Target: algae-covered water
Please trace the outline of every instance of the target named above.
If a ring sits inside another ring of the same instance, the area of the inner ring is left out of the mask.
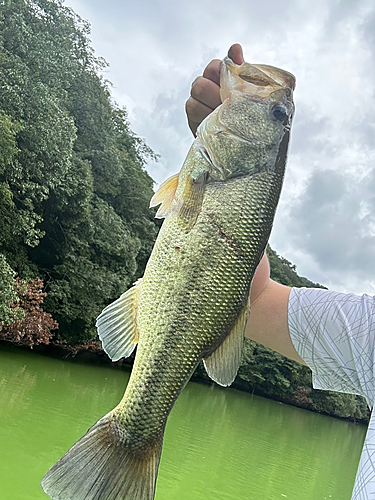
[[[357,466],[366,430],[365,427],[327,417],[234,390],[189,383],[179,398],[168,420],[155,500],[350,500]],[[114,407],[121,398],[129,376],[127,372],[104,367],[58,360],[14,348],[0,349],[0,500],[48,500],[39,485],[41,478],[51,465],[98,419]]]

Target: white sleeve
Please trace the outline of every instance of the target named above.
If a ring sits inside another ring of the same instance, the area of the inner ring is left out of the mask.
[[[299,355],[311,369],[313,374],[313,384],[314,388],[363,395],[366,399],[371,408],[374,402],[374,393],[375,367],[374,360],[375,338],[375,298],[367,295],[357,296],[353,294],[344,294],[321,289],[299,288],[292,288],[289,300],[288,313],[288,319],[289,329],[292,341]]]

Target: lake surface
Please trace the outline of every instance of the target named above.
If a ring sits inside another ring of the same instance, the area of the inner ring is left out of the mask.
[[[365,427],[313,413],[230,389],[190,383],[179,398],[168,420],[155,500],[349,500],[366,431]],[[8,347],[0,349],[0,500],[48,500],[38,484],[50,466],[98,419],[114,407],[120,400],[129,377],[126,371],[53,359],[30,352]]]

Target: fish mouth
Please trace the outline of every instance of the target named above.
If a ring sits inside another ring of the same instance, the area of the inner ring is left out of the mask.
[[[234,91],[238,91],[253,97],[266,98],[274,91],[288,88],[294,91],[295,85],[295,77],[290,73],[282,69],[267,65],[257,64],[252,64],[245,62],[241,65],[235,64],[232,59],[227,56],[222,61],[220,75],[220,92],[222,103]]]

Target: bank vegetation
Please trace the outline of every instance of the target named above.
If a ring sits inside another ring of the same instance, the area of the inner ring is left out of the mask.
[[[90,25],[58,0],[2,0],[0,6],[0,338],[29,347],[52,344],[73,353],[83,349],[97,352],[99,348],[94,325],[96,316],[142,275],[160,226],[148,204],[153,192],[153,181],[145,169],[146,161],[156,156],[145,142],[132,131],[125,109],[119,107],[111,98],[110,83],[102,77],[106,62],[95,54],[89,39]],[[366,405],[360,397],[312,390],[310,370],[250,341],[246,341],[242,363],[234,387],[337,416],[364,421],[369,417]],[[273,279],[290,286],[321,286],[297,275],[295,266],[268,249]],[[209,382],[201,365],[194,378]]]

